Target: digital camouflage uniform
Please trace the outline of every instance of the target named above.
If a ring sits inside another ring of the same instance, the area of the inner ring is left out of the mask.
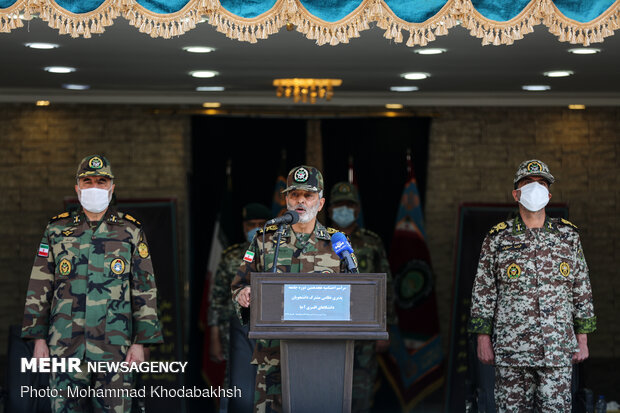
[[[51,357],[74,357],[86,361],[124,361],[129,346],[134,343],[146,344],[163,342],[156,306],[157,293],[150,254],[145,236],[139,222],[129,215],[108,208],[99,225],[93,228],[82,210],[71,213],[63,213],[52,218],[46,228],[33,267],[28,288],[21,337],[31,339],[46,339]],[[69,386],[104,388],[131,388],[133,379],[130,374],[89,374],[82,365],[82,373],[56,373],[51,376],[51,388],[65,389]],[[62,412],[89,411],[89,399],[78,399],[57,398],[52,401],[53,410]],[[94,398],[95,411],[129,412],[132,400]],[[105,164],[102,172],[109,170],[107,159],[96,157]]]
[[[297,235],[290,225],[285,225],[278,254],[277,273],[317,273],[318,276],[345,272],[346,266],[332,250],[331,236],[336,230],[324,227],[317,219],[313,233],[309,234]],[[258,364],[255,397],[255,410],[262,413],[281,412],[282,402],[280,370],[280,340],[271,340],[259,339],[254,350],[252,364]],[[249,308],[242,308],[235,300],[236,296],[242,289],[251,284],[250,272],[270,272],[273,266],[277,226],[271,226],[266,229],[264,245],[262,229],[255,236],[231,285],[234,304],[244,325],[249,321]],[[290,170],[287,181],[288,186],[285,192],[292,189],[299,189],[318,192],[324,188],[321,173],[315,168],[306,165]],[[263,252],[265,257],[263,262]]]
[[[485,238],[473,287],[471,317],[468,330],[472,333],[491,335],[495,357],[496,373],[495,400],[499,412],[523,412],[532,410],[535,403],[541,412],[565,412],[571,410],[571,398],[570,394],[572,357],[578,350],[575,334],[594,332],[596,321],[593,310],[592,296],[587,267],[576,227],[566,220],[547,217],[542,228],[526,228],[518,215],[515,219],[497,224]]]
[[[386,293],[387,324],[397,324],[394,300],[392,277],[382,239],[375,233],[356,225],[351,233],[347,233],[358,263],[358,269],[360,273],[386,273]],[[358,413],[369,412],[372,406],[374,387],[378,370],[378,363],[375,349],[376,345],[375,341],[360,340],[355,342],[354,349],[353,383],[352,400],[352,413]],[[334,185],[331,192],[329,201],[331,206],[342,201],[348,201],[360,204],[358,193],[355,186],[347,182],[339,182]]]

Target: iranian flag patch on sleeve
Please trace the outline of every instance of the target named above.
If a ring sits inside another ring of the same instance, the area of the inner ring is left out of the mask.
[[[49,247],[47,244],[41,243],[39,247],[38,254],[38,256],[44,257],[48,257],[49,255]]]
[[[250,263],[253,262],[255,253],[248,250],[245,254],[243,259],[245,259],[243,260]]]

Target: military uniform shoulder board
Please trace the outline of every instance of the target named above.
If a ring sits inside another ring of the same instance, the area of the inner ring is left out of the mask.
[[[336,233],[339,232],[339,231],[333,228],[329,227],[326,228],[326,229],[328,233],[329,234],[331,235]]]
[[[564,225],[569,226],[576,230],[578,230],[578,227],[574,224],[567,220],[563,218],[560,218],[559,223]]]
[[[366,235],[368,235],[374,238],[381,240],[380,236],[374,232],[370,230],[363,228],[361,228],[361,232]]]
[[[508,224],[505,222],[501,222],[493,227],[489,232],[489,235],[495,234],[500,232],[504,230],[508,227]]]
[[[239,248],[239,247],[243,245],[241,243],[237,243],[228,247],[224,250],[223,250],[222,254],[226,254],[234,250]]]
[[[50,222],[54,222],[64,218],[68,218],[70,216],[69,212],[64,212],[60,214],[53,217],[48,221]]]
[[[137,226],[140,227],[141,225],[141,223],[132,216],[129,214],[124,214],[123,217],[126,220],[131,222]]]

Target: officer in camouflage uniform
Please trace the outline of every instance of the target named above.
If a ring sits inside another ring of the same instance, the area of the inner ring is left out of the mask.
[[[334,185],[330,195],[328,212],[334,227],[348,236],[356,256],[360,273],[386,273],[387,279],[387,324],[397,324],[394,302],[393,286],[391,274],[383,243],[380,237],[372,231],[359,227],[356,221],[360,211],[360,201],[356,186],[345,182],[339,182]],[[378,370],[378,365],[376,353],[386,351],[389,347],[389,340],[382,340],[378,341],[356,341],[354,348],[354,359],[352,405],[352,413],[370,412],[372,405],[374,386]]]
[[[228,411],[233,412],[252,411],[253,405],[253,392],[255,385],[256,367],[250,364],[255,341],[248,338],[249,327],[241,325],[235,311],[231,296],[231,283],[256,232],[263,227],[265,223],[271,216],[271,212],[266,206],[256,203],[251,203],[243,207],[242,213],[243,223],[243,229],[247,242],[232,245],[222,252],[221,259],[214,277],[213,286],[210,292],[208,315],[208,324],[210,328],[210,355],[212,359],[220,362],[228,359],[225,387],[231,387],[236,386],[241,389],[242,397],[228,400]]]
[[[75,189],[83,208],[71,214],[66,212],[52,218],[46,228],[33,266],[27,293],[22,331],[22,338],[35,339],[34,357],[69,357],[82,359],[81,372],[67,372],[51,373],[50,388],[59,390],[64,397],[52,398],[52,409],[56,412],[130,412],[131,398],[97,397],[92,400],[65,397],[67,387],[103,389],[130,389],[133,385],[133,374],[111,373],[89,373],[85,365],[87,361],[144,362],[144,344],[163,342],[156,306],[157,293],[149,249],[140,223],[133,217],[108,207],[114,189],[112,167],[104,156],[94,155],[83,159],[78,168]]]
[[[287,176],[287,188],[283,191],[286,195],[287,209],[298,211],[300,218],[299,222],[291,226],[285,224],[277,262],[277,271],[281,273],[338,273],[345,272],[345,265],[333,251],[331,244],[331,235],[338,231],[323,226],[316,218],[317,213],[323,208],[325,201],[323,197],[323,178],[319,170],[313,167],[304,165],[292,169]],[[273,265],[277,226],[271,226],[266,229],[264,244],[262,230],[258,232],[244,256],[244,261],[231,285],[233,299],[242,322],[246,324],[249,318],[251,272],[270,272]],[[280,371],[280,340],[260,340],[256,343],[252,363],[259,365],[256,379],[255,412],[281,412],[282,406]]]
[[[571,412],[571,363],[581,362],[588,357],[587,334],[593,332],[596,327],[588,270],[576,226],[567,221],[546,216],[544,208],[551,196],[547,188],[555,181],[546,164],[538,160],[528,160],[520,165],[514,179],[513,197],[519,204],[519,215],[511,220],[499,223],[489,232],[484,241],[473,288],[471,316],[468,331],[478,334],[478,358],[485,364],[495,364],[495,399],[498,412],[532,412],[535,408],[541,412]]]

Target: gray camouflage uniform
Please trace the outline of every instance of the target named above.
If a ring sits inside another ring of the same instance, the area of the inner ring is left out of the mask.
[[[495,358],[496,372],[495,398],[498,412],[518,412],[533,411],[535,405],[541,412],[565,412],[571,409],[570,388],[573,356],[578,350],[575,334],[594,332],[596,326],[588,270],[576,227],[566,220],[547,217],[542,228],[527,228],[519,216],[511,220],[499,223],[489,232],[484,241],[473,288],[471,315],[468,332],[491,335]],[[524,176],[531,175],[546,176],[542,173],[524,173],[520,167],[515,183]]]

